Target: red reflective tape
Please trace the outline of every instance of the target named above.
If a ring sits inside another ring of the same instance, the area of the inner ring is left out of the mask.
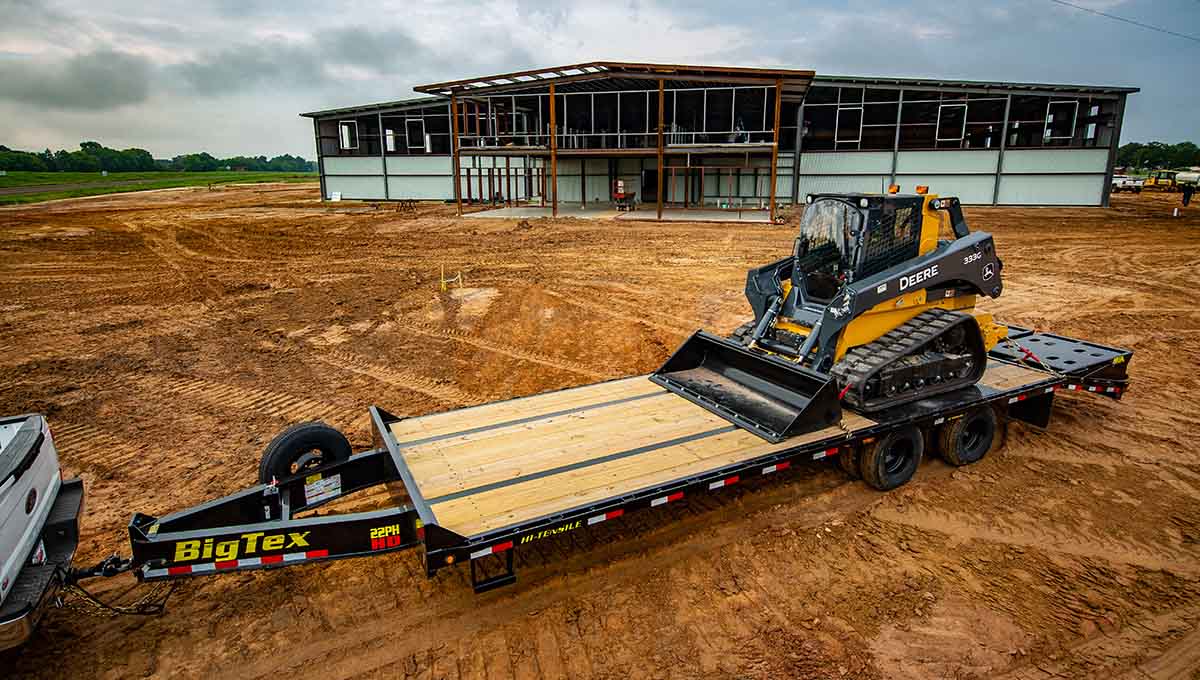
[[[672,502],[683,498],[685,494],[681,491],[670,495],[666,498],[668,502]]]
[[[238,564],[238,560],[229,560],[225,561],[218,561],[214,564],[216,569],[228,569],[235,568]]]
[[[839,451],[839,447],[834,447],[826,450],[824,455],[828,456],[837,455]]]
[[[283,562],[283,555],[278,554],[276,555],[272,555],[264,556],[260,559],[262,564],[272,564],[279,563]]]
[[[790,461],[784,461],[776,464],[775,467],[777,471],[780,470],[788,469],[791,465]]]
[[[327,557],[330,551],[322,549],[323,550],[316,550],[308,551],[304,554],[306,559],[315,559],[320,558]]]
[[[510,549],[514,546],[512,541],[507,541],[496,545],[492,547],[492,553],[497,553],[505,551]]]
[[[177,575],[188,574],[192,572],[192,565],[181,566],[169,567],[167,571],[169,575]]]
[[[423,540],[425,536],[425,531],[424,527],[420,527],[416,529],[416,535],[419,540]]]
[[[626,512],[622,509],[618,509],[613,511],[608,512],[604,514],[605,519],[612,519],[620,517]]]
[[[731,477],[724,480],[723,483],[725,485],[729,485],[737,483],[740,479],[740,477],[735,475]]]

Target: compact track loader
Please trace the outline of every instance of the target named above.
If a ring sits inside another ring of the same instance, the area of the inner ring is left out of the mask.
[[[656,383],[772,442],[840,422],[842,403],[861,413],[875,412],[975,384],[986,369],[987,353],[1008,333],[1006,328],[974,309],[978,294],[997,298],[1002,292],[1001,265],[990,234],[969,231],[957,198],[923,194],[810,194],[791,257],[748,272],[746,294],[756,318],[726,339],[699,330],[650,378]],[[951,233],[939,238],[944,218],[948,218]]]

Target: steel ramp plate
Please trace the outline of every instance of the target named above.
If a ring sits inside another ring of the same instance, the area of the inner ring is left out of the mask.
[[[1132,355],[1130,350],[1102,345],[1055,334],[1037,332],[1018,326],[1010,326],[1008,339],[1013,343],[1001,342],[988,353],[993,357],[1029,365],[1072,377],[1117,381],[1128,380],[1127,367]],[[1032,356],[1011,345],[1014,343],[1028,351]]]
[[[836,385],[829,377],[778,359],[751,351],[741,345],[698,330],[650,377],[651,381],[770,442],[777,443],[792,436],[820,429],[839,421],[841,414]]]

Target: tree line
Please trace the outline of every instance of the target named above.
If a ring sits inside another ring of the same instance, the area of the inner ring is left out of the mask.
[[[281,172],[315,172],[315,163],[298,156],[285,154],[269,158],[265,156],[217,158],[205,152],[180,155],[170,159],[155,159],[147,150],[136,148],[119,150],[106,147],[94,141],[84,141],[77,151],[58,150],[53,152],[49,149],[39,152],[19,151],[0,145],[0,170],[47,172],[63,171],[78,172],[128,172],[173,171],[198,172],[222,170],[272,171]]]
[[[1119,147],[1115,165],[1144,169],[1167,169],[1200,166],[1200,148],[1190,141],[1173,144],[1155,141],[1147,143],[1130,142]]]

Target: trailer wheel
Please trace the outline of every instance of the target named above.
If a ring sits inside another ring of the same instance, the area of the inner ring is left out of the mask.
[[[992,407],[985,406],[966,413],[961,418],[944,424],[938,432],[938,449],[943,458],[952,465],[961,466],[972,464],[983,458],[991,449],[997,426],[997,419]]]
[[[912,478],[921,460],[924,447],[924,438],[920,429],[914,425],[892,431],[862,448],[859,453],[859,467],[863,480],[872,487],[881,491],[888,491],[904,484]]]
[[[265,449],[260,462],[258,482],[266,484],[273,480],[296,475],[323,465],[348,459],[351,455],[351,444],[340,431],[322,422],[308,422],[294,425],[284,430],[271,441]]]
[[[837,457],[838,465],[845,474],[852,479],[856,480],[861,478],[861,473],[859,467],[859,452],[857,448],[851,447],[840,452]]]

